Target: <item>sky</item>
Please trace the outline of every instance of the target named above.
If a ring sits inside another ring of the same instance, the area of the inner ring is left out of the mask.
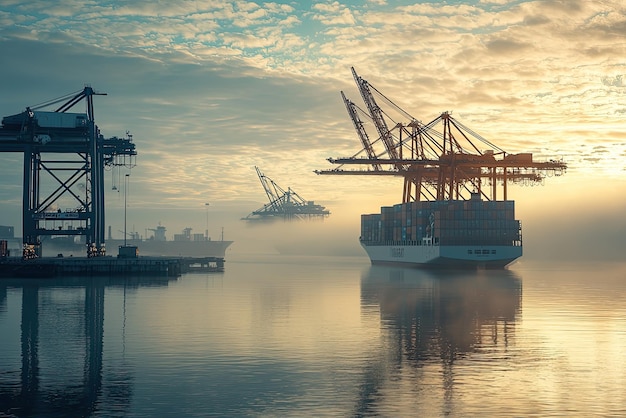
[[[142,1],[60,0],[56,2],[0,0],[0,117],[20,113],[26,108],[82,89],[86,84],[108,95],[94,97],[95,119],[105,137],[132,135],[138,151],[136,166],[131,169],[127,199],[129,227],[141,233],[161,222],[172,236],[186,226],[237,241],[233,248],[251,246],[270,236],[286,241],[335,242],[357,252],[360,215],[402,201],[402,180],[397,178],[317,176],[313,170],[333,168],[325,159],[353,155],[362,148],[339,92],[363,107],[350,68],[420,121],[428,122],[445,111],[509,153],[532,152],[536,160],[561,159],[569,165],[565,176],[547,179],[543,186],[510,190],[525,229],[525,251],[535,255],[584,253],[623,260],[626,243],[626,123],[626,60],[626,5],[620,1],[519,1],[494,0],[432,2],[380,0],[362,1]],[[322,226],[249,227],[239,219],[268,202],[253,167],[257,166],[283,188],[291,187],[304,198],[326,206],[332,213]],[[0,224],[21,225],[21,154],[0,154]],[[106,187],[107,224],[115,231],[123,229],[124,195],[118,181],[128,170],[107,172]]]

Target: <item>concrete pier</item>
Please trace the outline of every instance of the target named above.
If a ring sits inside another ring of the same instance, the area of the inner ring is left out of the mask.
[[[0,277],[15,277],[32,278],[70,276],[115,276],[150,275],[175,277],[187,272],[220,272],[224,270],[224,259],[216,257],[193,258],[189,257],[145,257],[129,258],[105,256],[89,258],[83,257],[45,257],[28,260],[16,257],[6,257],[0,258]]]

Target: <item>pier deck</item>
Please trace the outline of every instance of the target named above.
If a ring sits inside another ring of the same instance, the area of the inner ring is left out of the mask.
[[[0,258],[0,277],[30,277],[34,278],[68,276],[113,276],[136,275],[178,276],[184,273],[193,272],[220,272],[224,270],[224,259],[217,257],[149,257],[145,256],[134,258],[128,258],[107,256],[90,258],[84,257],[45,257],[29,260],[24,260],[20,257],[6,257]]]

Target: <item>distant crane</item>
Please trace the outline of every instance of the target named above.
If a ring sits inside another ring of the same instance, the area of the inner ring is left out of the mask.
[[[472,193],[478,193],[487,200],[496,200],[500,194],[505,201],[508,195],[507,186],[508,182],[530,184],[541,183],[547,175],[559,176],[565,172],[567,166],[563,161],[552,160],[544,162],[534,161],[531,153],[510,154],[454,119],[447,111],[424,125],[386,97],[360,76],[352,69],[353,75],[367,108],[367,112],[360,109],[341,92],[343,100],[363,146],[361,150],[351,157],[329,158],[328,162],[339,165],[333,169],[314,171],[320,175],[382,175],[399,176],[404,178],[402,203],[423,200],[468,200]],[[370,141],[360,115],[373,123],[379,137],[374,141]],[[389,111],[383,111],[374,98],[374,92],[390,107]],[[406,123],[396,122],[390,116],[392,112],[408,119]],[[366,168],[358,170],[342,168],[351,165],[359,165]]]
[[[254,166],[260,181],[269,200],[269,203],[254,211],[242,220],[252,221],[257,220],[274,220],[280,218],[284,220],[296,220],[327,217],[330,213],[325,207],[314,203],[313,201],[306,201],[290,188],[286,190],[282,188],[271,179],[262,173],[259,168]]]

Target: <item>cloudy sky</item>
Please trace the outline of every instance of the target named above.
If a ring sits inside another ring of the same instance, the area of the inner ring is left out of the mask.
[[[132,226],[141,232],[161,221],[172,234],[187,225],[203,231],[208,201],[212,235],[226,224],[232,239],[241,240],[248,236],[239,219],[266,202],[254,165],[284,188],[291,187],[305,198],[326,205],[332,212],[328,225],[345,228],[351,241],[358,237],[358,214],[401,202],[401,179],[317,176],[312,171],[332,167],[325,158],[352,155],[361,148],[340,96],[341,91],[363,108],[350,68],[419,120],[426,123],[445,111],[508,152],[533,152],[536,159],[563,159],[570,165],[565,177],[548,180],[540,191],[512,190],[512,198],[518,200],[518,218],[541,221],[546,208],[557,219],[572,215],[577,228],[564,224],[554,234],[574,230],[597,237],[599,229],[626,232],[624,219],[626,183],[626,5],[620,1],[564,1],[480,0],[433,2],[395,0],[345,1],[238,1],[136,0],[128,1],[82,0],[34,1],[0,0],[0,117],[18,113],[31,106],[81,89],[87,84],[108,95],[95,97],[95,120],[105,137],[122,136],[129,130],[138,149],[137,166],[132,169],[128,201]],[[4,224],[20,225],[21,195],[21,155],[5,154],[0,155],[0,195]],[[123,201],[119,191],[112,190],[120,173],[107,173],[107,223],[119,230]],[[623,244],[623,239],[615,236],[610,245]]]

